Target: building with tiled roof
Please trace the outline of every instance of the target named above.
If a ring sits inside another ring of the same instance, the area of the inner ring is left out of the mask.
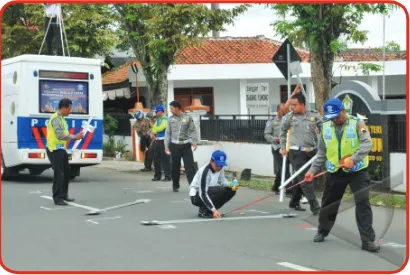
[[[287,96],[287,83],[284,77],[272,60],[272,58],[282,44],[279,42],[259,36],[256,37],[232,37],[210,38],[204,39],[200,45],[186,47],[177,54],[176,64],[171,67],[168,76],[168,100],[179,99],[185,107],[190,104],[194,97],[200,97],[203,104],[210,105],[212,114],[248,114],[248,109],[246,105],[246,88],[249,83],[268,83],[270,94],[271,111],[277,104],[286,100]],[[382,71],[372,72],[368,75],[364,75],[361,70],[352,68],[363,63],[373,63],[383,66],[383,51],[371,49],[350,49],[335,57],[333,72],[334,81],[359,80],[364,82],[373,88],[375,95],[382,95]],[[135,97],[136,83],[136,78],[130,67],[133,62],[130,58],[124,59],[124,63],[103,75],[103,88],[106,101],[122,98],[127,99]],[[385,55],[386,65],[384,72],[386,81],[385,88],[387,97],[401,97],[405,95],[406,51],[391,52],[387,51]],[[295,48],[301,59],[302,72],[299,77],[304,84],[310,102],[314,102],[313,84],[311,78],[310,54],[307,49]],[[137,76],[141,99],[145,102],[145,107],[149,107],[150,97],[146,87],[145,78],[141,69]],[[250,113],[268,113],[268,108],[251,109]],[[292,77],[292,86],[297,83],[296,77]],[[120,64],[120,57],[115,61]],[[342,66],[350,66],[350,70]]]

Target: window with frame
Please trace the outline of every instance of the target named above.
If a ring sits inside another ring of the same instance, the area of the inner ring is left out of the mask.
[[[193,88],[174,88],[174,98],[175,100],[180,102],[182,109],[191,105],[194,98],[199,98],[202,104],[202,105],[211,107],[210,108],[210,112],[207,113],[210,114],[214,115],[214,101],[213,88],[211,87],[197,87]]]

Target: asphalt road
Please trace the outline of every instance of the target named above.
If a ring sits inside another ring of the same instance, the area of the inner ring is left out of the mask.
[[[382,239],[382,250],[378,253],[371,253],[361,250],[359,236],[355,220],[354,208],[350,208],[339,215],[334,230],[324,243],[313,243],[316,218],[312,219],[311,212],[289,212],[286,198],[284,204],[275,196],[231,215],[219,221],[202,220],[196,217],[197,209],[190,204],[185,178],[179,193],[172,192],[170,182],[151,182],[153,173],[121,172],[104,168],[93,167],[82,170],[80,177],[70,183],[70,196],[76,199],[75,204],[67,207],[55,206],[51,199],[51,171],[47,171],[42,175],[34,178],[24,175],[12,181],[2,182],[2,227],[1,252],[3,264],[8,268],[17,271],[146,271],[150,270],[161,271],[175,270],[179,271],[218,270],[270,271],[321,270],[342,271],[357,270],[396,270],[403,265],[406,253],[406,240],[405,211],[374,207],[374,226],[378,238],[387,230]],[[232,200],[221,209],[223,213],[267,195],[267,192],[242,188]],[[95,208],[100,209],[137,200],[149,198],[149,202],[109,211],[97,216],[85,216],[87,212]],[[187,220],[179,223],[157,226],[141,226],[142,220]],[[277,214],[296,213],[296,218],[281,218]],[[350,206],[344,202],[342,208]]]

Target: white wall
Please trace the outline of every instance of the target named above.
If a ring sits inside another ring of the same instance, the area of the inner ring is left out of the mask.
[[[407,186],[406,177],[406,169],[408,169],[408,165],[406,162],[406,154],[404,153],[391,153],[390,156],[390,175],[393,179],[401,174],[403,179],[402,184],[399,185],[393,188],[392,189],[392,190],[400,192],[406,192],[406,184]],[[395,181],[391,183],[393,184],[397,184],[397,182]]]
[[[241,171],[246,168],[252,169],[252,174],[263,176],[274,176],[273,163],[273,157],[270,145],[264,144],[232,143],[234,142],[215,142],[210,145],[204,145],[198,146],[198,150],[194,152],[194,158],[199,167],[204,165],[209,162],[211,155],[214,150],[223,150],[227,155],[227,159],[228,165],[227,170],[234,171]]]
[[[190,81],[174,81],[174,89],[178,88],[195,87],[213,87],[214,95],[214,107],[215,113],[220,115],[227,114],[231,115],[240,113],[239,104],[238,100],[240,91],[239,90],[239,80],[194,80]]]

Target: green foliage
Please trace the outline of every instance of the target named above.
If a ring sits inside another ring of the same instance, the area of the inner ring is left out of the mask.
[[[234,19],[246,10],[248,5],[242,5],[231,10],[212,10],[201,4],[115,4],[114,6],[120,17],[120,26],[118,32],[121,43],[120,48],[125,49],[132,48],[137,59],[140,63],[147,81],[149,92],[153,95],[151,104],[166,103],[167,95],[167,75],[169,67],[176,62],[177,52],[190,45],[195,45],[201,42],[201,37],[208,35],[212,30],[223,31],[225,25],[232,24]]]
[[[115,118],[108,114],[104,116],[104,121],[103,119],[104,125],[104,131],[105,133],[109,138],[110,139],[114,137],[116,130],[118,126],[118,122]]]
[[[106,55],[112,48],[116,40],[115,33],[111,30],[115,17],[112,16],[111,11],[108,5],[92,4],[80,5],[67,4],[62,6],[64,24],[68,40],[70,55],[77,57],[93,57],[96,55]],[[43,5],[37,4],[14,4],[7,7],[3,13],[2,24],[4,32],[2,36],[2,50],[3,58],[8,58],[24,54],[38,54],[45,35],[44,16],[44,10]],[[42,54],[45,52],[45,45],[43,45]]]
[[[341,54],[346,48],[347,42],[364,43],[367,39],[367,31],[358,29],[361,23],[365,14],[387,14],[398,7],[394,5],[380,4],[272,4],[268,5],[278,15],[282,18],[272,23],[279,36],[289,38],[295,46],[309,48],[311,54],[312,76],[314,86],[316,103],[317,103],[316,109],[321,111],[325,100],[329,98],[332,85],[332,70],[335,54]],[[370,70],[378,70],[377,66],[361,64],[365,73],[369,73]]]

